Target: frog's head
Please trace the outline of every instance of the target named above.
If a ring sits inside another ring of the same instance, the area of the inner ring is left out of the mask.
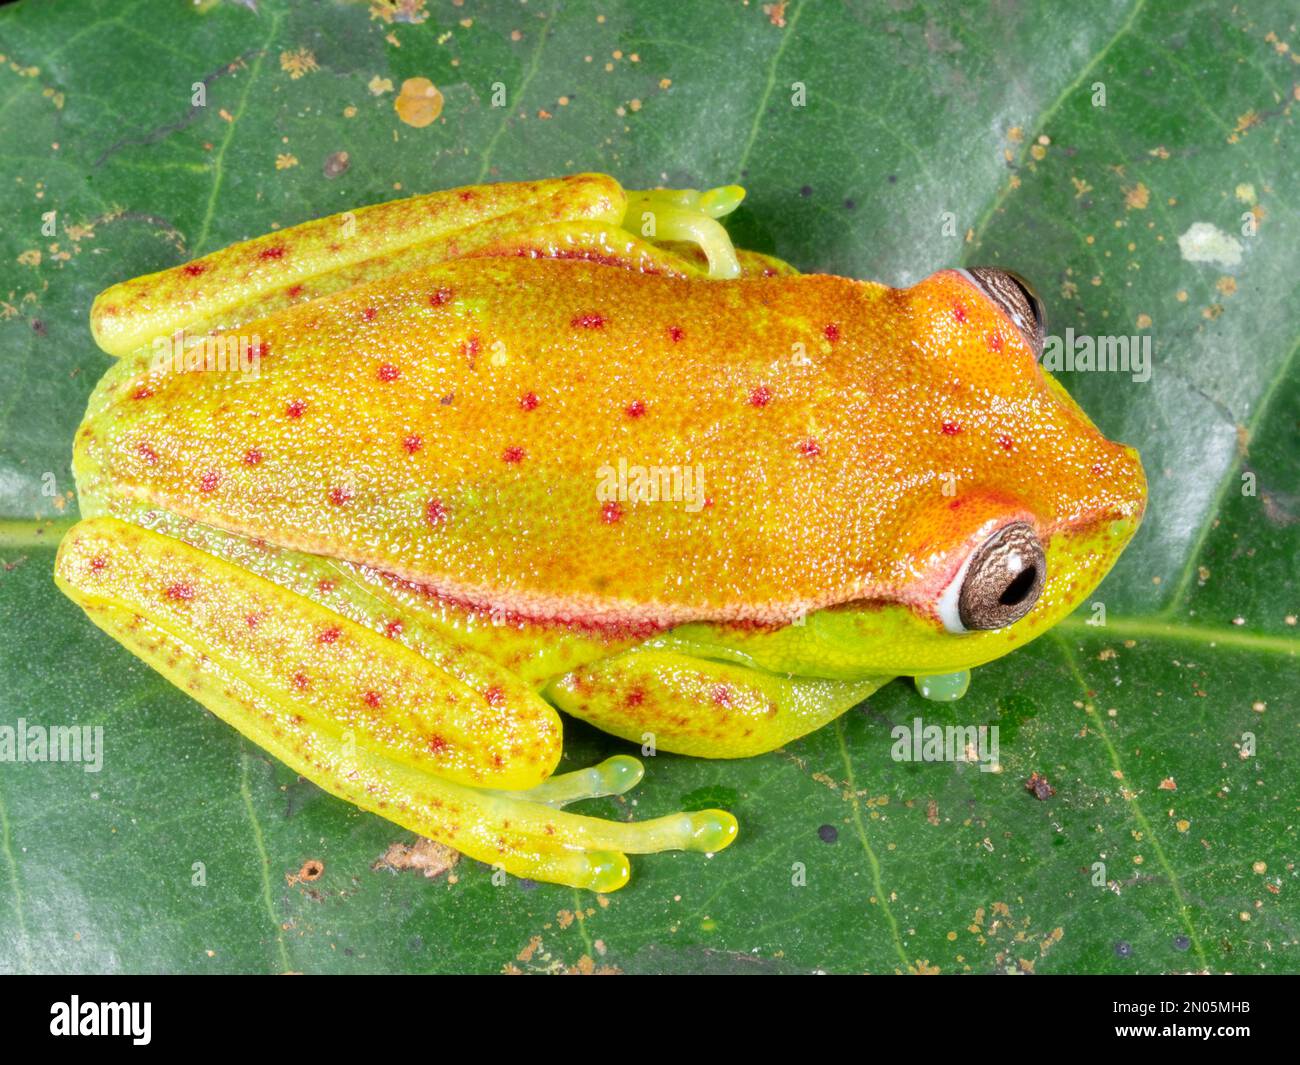
[[[820,660],[842,662],[849,672],[938,673],[965,669],[996,658],[1045,631],[1085,601],[1138,528],[1145,506],[1146,482],[1136,450],[1105,438],[1069,395],[1040,365],[1046,329],[1043,305],[1026,281],[1000,269],[943,270],[909,289],[887,291],[908,332],[909,364],[889,386],[909,397],[908,434],[892,446],[907,455],[898,465],[904,471],[886,519],[891,544],[888,569],[876,567],[882,594],[820,611],[808,619],[807,649]]]

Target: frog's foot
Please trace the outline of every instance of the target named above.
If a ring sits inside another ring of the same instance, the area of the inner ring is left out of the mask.
[[[454,674],[399,643],[247,570],[180,541],[111,517],[80,522],[63,538],[56,564],[56,582],[97,625],[252,741],[329,792],[408,828],[517,875],[609,892],[623,885],[629,873],[626,854],[675,849],[718,851],[735,837],[735,819],[720,810],[678,814],[640,823],[609,822],[556,809],[565,802],[631,785],[638,774],[624,761],[548,781],[560,753],[560,726],[554,710],[527,687],[505,675],[485,690],[478,685],[496,666],[465,650]]]
[[[744,198],[745,192],[741,186],[729,185],[704,191],[663,189],[643,190],[628,190],[626,210],[622,222],[623,228],[655,242],[684,242],[697,245],[708,260],[708,276],[717,279],[739,278],[743,270],[726,229],[716,220],[732,212]]]
[[[698,757],[717,758],[745,757],[770,751],[816,729],[863,700],[891,678],[885,676],[849,681],[772,674],[747,666],[701,658],[685,653],[650,648],[634,650],[581,667],[552,683],[545,693],[559,708],[607,732],[644,744],[649,736],[657,748]]]

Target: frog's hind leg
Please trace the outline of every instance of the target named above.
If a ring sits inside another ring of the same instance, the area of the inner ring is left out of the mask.
[[[659,190],[628,193],[609,175],[586,173],[548,180],[463,187],[359,208],[240,242],[187,263],[114,285],[97,296],[91,310],[91,332],[102,349],[116,356],[148,351],[157,338],[231,331],[295,305],[405,272],[477,254],[531,254],[596,258],[612,247],[615,265],[671,270],[687,277],[701,272],[695,261],[655,244],[680,240],[703,249],[709,277],[740,277],[742,268],[725,230],[716,220],[737,206],[744,192],[735,185],[707,191]],[[539,235],[543,227],[560,227]]]
[[[650,648],[634,650],[578,668],[551,684],[545,693],[557,707],[607,732],[638,743],[652,742],[656,748],[697,757],[718,758],[748,757],[769,751],[817,729],[863,700],[891,678],[883,676],[851,681],[779,675],[737,664],[706,659],[678,652]]]
[[[553,708],[508,676],[484,691],[472,679],[494,668],[463,654],[456,673],[308,598],[182,541],[112,517],[83,520],[65,536],[56,561],[56,582],[99,627],[259,746],[326,790],[395,823],[516,874],[605,892],[619,888],[628,878],[627,854],[673,849],[720,850],[735,837],[735,819],[720,810],[683,813],[639,823],[610,822],[563,812],[557,805],[636,782],[636,769],[623,763],[548,781],[560,753],[560,724]]]
[[[114,285],[97,296],[91,311],[91,332],[102,349],[116,356],[146,350],[158,337],[171,337],[180,329],[191,335],[220,330],[229,331],[289,307],[407,271],[462,257],[479,248],[542,223],[586,221],[618,226],[626,211],[626,195],[618,182],[608,175],[585,173],[555,179],[462,187],[359,208],[240,242],[187,263]]]

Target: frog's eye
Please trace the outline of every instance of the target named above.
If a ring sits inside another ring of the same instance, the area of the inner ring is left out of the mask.
[[[1042,354],[1045,339],[1046,323],[1044,306],[1031,284],[1015,273],[998,268],[986,267],[974,267],[967,272],[980,289],[1005,312],[1029,343],[1037,356]]]
[[[1015,522],[999,529],[973,551],[939,599],[938,612],[946,630],[956,633],[1004,628],[1025,616],[1039,599],[1046,579],[1046,560],[1042,546],[1032,528],[1027,523]]]

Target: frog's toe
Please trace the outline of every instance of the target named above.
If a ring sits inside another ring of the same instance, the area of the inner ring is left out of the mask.
[[[698,245],[707,257],[710,277],[717,279],[733,279],[741,276],[742,270],[736,251],[725,229],[717,220],[734,210],[746,195],[741,186],[729,185],[701,192],[687,189],[628,190],[626,207],[622,227],[657,243],[683,241]]]
[[[683,812],[643,822],[608,822],[595,818],[578,816],[567,819],[563,825],[571,831],[566,841],[573,845],[594,850],[613,849],[635,853],[651,853],[668,850],[716,852],[728,846],[738,834],[738,823],[731,813],[715,808],[701,811]],[[628,755],[616,755],[596,765],[581,770],[555,775],[540,785],[524,791],[508,792],[487,792],[502,802],[537,804],[559,809],[577,801],[624,794],[641,782],[645,772],[643,763]]]
[[[507,825],[523,835],[510,841],[509,853],[503,853],[497,864],[514,875],[564,883],[606,893],[624,885],[628,877],[625,854],[646,854],[675,850],[713,853],[729,847],[739,833],[736,818],[725,810],[684,811],[645,821],[623,822],[558,811],[558,807],[583,799],[624,793],[640,781],[645,769],[637,759],[621,754],[587,769],[556,776],[540,786],[520,792],[481,792],[482,800],[491,813],[490,823]]]
[[[536,787],[513,796],[559,808],[580,800],[620,795],[634,788],[644,776],[644,767],[640,761],[628,755],[616,755],[596,765],[581,770],[555,775]]]

